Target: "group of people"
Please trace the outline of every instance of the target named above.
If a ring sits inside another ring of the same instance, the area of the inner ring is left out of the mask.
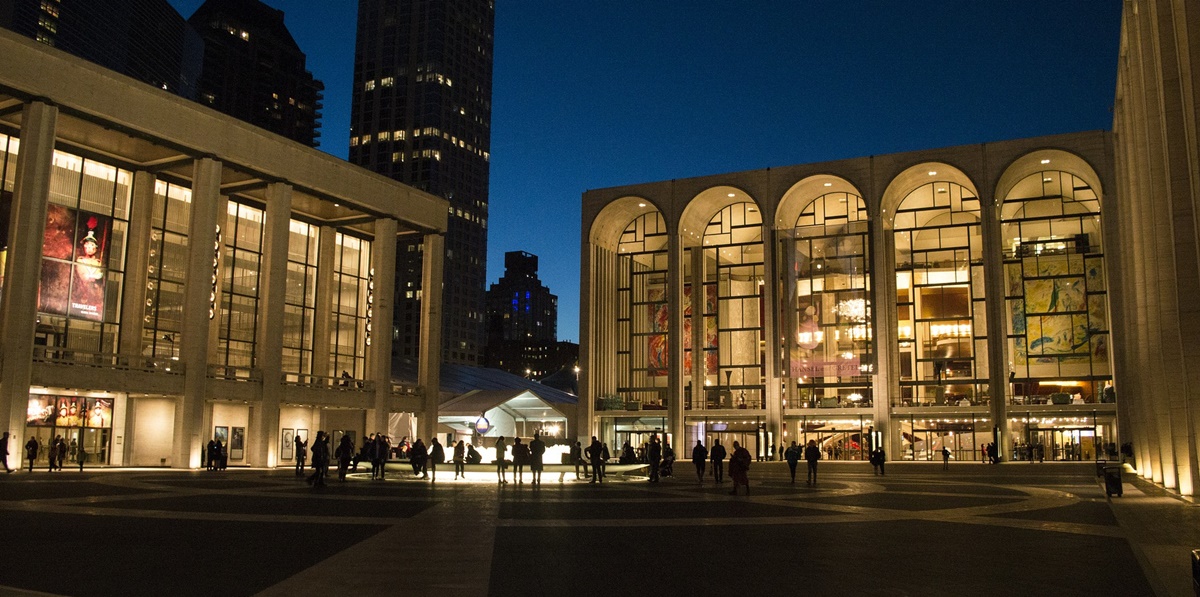
[[[805,460],[807,465],[807,472],[806,485],[815,486],[817,482],[817,470],[818,462],[823,455],[815,440],[811,440],[804,446],[797,445],[797,441],[792,441],[790,446],[784,450],[784,457],[789,466],[791,481],[794,485],[798,463],[801,459]]]
[[[221,471],[226,470],[228,461],[228,454],[226,446],[221,442],[219,438],[212,438],[207,444],[201,454],[202,458],[202,465],[209,471]]]
[[[87,460],[87,453],[83,446],[73,438],[69,446],[61,435],[57,435],[49,444],[47,456],[49,472],[62,471],[64,462],[70,461],[78,464],[81,472]],[[37,437],[30,437],[24,446],[27,460],[29,472],[33,472],[36,460],[41,451],[41,445]],[[4,432],[2,440],[5,469],[9,474],[14,471],[8,467],[7,460],[8,453],[7,446],[9,434]]]
[[[519,484],[523,484],[523,477],[525,466],[529,467],[531,474],[531,485],[541,486],[546,445],[537,432],[533,436],[528,444],[522,443],[521,437],[515,437],[511,447],[512,453],[513,479]],[[495,444],[498,484],[507,484],[506,470],[510,462],[506,458],[509,447],[505,440],[504,436],[499,436]]]

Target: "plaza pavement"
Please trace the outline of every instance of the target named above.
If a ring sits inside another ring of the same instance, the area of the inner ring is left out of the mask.
[[[435,483],[415,479],[394,463],[386,481],[372,481],[363,473],[314,491],[288,469],[233,469],[223,472],[127,469],[18,473],[0,477],[0,595],[442,595],[773,595],[795,593],[814,595],[1192,595],[1188,551],[1200,545],[1200,508],[1127,475],[1124,496],[1107,499],[1090,463],[953,464],[892,462],[882,478],[861,462],[821,462],[818,485],[791,484],[784,463],[754,463],[751,496],[728,496],[729,485],[698,484],[690,462],[678,462],[674,476],[654,485],[634,476],[594,485],[548,471],[543,486],[496,484],[492,474],[457,482],[446,466]]]

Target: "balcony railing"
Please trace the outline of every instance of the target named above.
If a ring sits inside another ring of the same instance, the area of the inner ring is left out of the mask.
[[[170,358],[163,358],[123,355],[90,351],[61,347],[34,346],[32,362],[100,368],[126,371],[149,372],[181,375],[186,371],[183,362]]]
[[[256,382],[262,380],[261,372],[257,369],[246,367],[241,367],[222,365],[209,365],[207,369],[207,377],[213,379],[219,379],[231,381]]]
[[[308,374],[285,373],[283,377],[283,383],[293,386],[344,391],[365,392],[374,392],[374,381],[338,376],[324,376]]]

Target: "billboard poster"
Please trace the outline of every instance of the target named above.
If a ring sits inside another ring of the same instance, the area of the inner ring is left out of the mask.
[[[54,423],[58,427],[81,427],[86,411],[86,399],[81,397],[76,397],[65,396],[57,398],[57,416]]]
[[[84,422],[86,427],[101,428],[107,428],[111,426],[112,421],[113,401],[109,398],[99,398],[94,400],[89,400],[86,420]]]
[[[27,425],[37,427],[48,427],[53,425],[56,414],[56,397],[39,395],[31,395],[29,399],[27,410]]]
[[[43,243],[43,256],[38,308],[41,312],[94,321],[102,321],[104,312],[106,268],[113,221],[110,217],[55,205],[49,205]]]

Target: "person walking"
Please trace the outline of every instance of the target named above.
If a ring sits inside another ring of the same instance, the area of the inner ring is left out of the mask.
[[[589,483],[603,483],[603,462],[602,458],[603,450],[603,446],[596,436],[592,436],[592,441],[587,450],[587,454],[591,462],[592,472],[592,478]]]
[[[988,454],[989,464],[999,464],[998,446],[994,443],[990,443],[987,450]]]
[[[39,452],[39,444],[37,438],[33,436],[31,436],[24,446],[27,458],[29,462],[29,472],[32,473],[34,469],[34,464]]]
[[[725,449],[721,444],[719,439],[713,439],[713,447],[711,448],[710,455],[715,483],[720,484],[724,482],[724,460],[727,454]]]
[[[326,436],[324,431],[318,431],[313,441],[311,449],[313,472],[307,479],[308,484],[316,488],[325,486],[325,479],[330,458],[329,447],[325,440]]]
[[[796,471],[798,463],[802,456],[800,447],[797,445],[796,441],[792,441],[790,446],[783,451],[783,455],[789,467],[791,479],[791,483],[794,484],[795,482]]]
[[[877,476],[879,475],[879,464],[876,450],[873,449],[868,452],[868,459],[873,468],[873,474]]]
[[[505,476],[506,461],[505,463],[507,447],[503,436],[500,436],[494,444],[498,479],[499,484],[507,484],[508,482]]]
[[[304,476],[304,472],[308,456],[308,441],[304,439],[298,434],[296,434],[293,441],[295,449],[296,459],[296,463],[295,476]],[[213,442],[210,442],[209,452],[211,454]],[[210,466],[211,464],[211,456],[210,457]]]
[[[546,446],[544,441],[540,439],[540,435],[536,431],[529,446],[530,454],[530,468],[532,475],[532,483],[540,487],[544,463],[544,455],[546,450]]]
[[[608,447],[606,442],[603,442],[601,449],[601,460],[600,464],[601,468],[601,478],[604,478],[606,475],[606,469],[607,463],[611,458],[611,454]]]
[[[943,464],[943,470],[948,470],[948,464],[950,459],[951,453],[947,446],[943,446],[942,450]]]
[[[512,447],[512,457],[514,468],[514,478],[518,484],[523,484],[523,474],[525,466],[529,464],[530,453],[528,445],[522,443],[520,437],[515,437]]]
[[[48,453],[48,472],[52,472],[55,470],[58,459],[59,443],[60,443],[61,435],[51,441]]]
[[[57,454],[57,460],[56,464],[57,468],[60,472],[63,470],[63,464],[67,454],[67,442],[59,435],[56,440],[58,449]]]
[[[445,457],[444,448],[435,435],[431,440],[429,459],[429,470],[431,474],[431,482],[436,482],[436,468],[438,464],[444,463]]]
[[[874,452],[875,461],[879,471],[879,476],[885,476],[886,474],[885,468],[886,460],[886,452],[882,446],[878,446]]]
[[[654,483],[659,481],[660,477],[659,471],[662,455],[662,448],[657,435],[652,435],[649,446],[647,451],[649,467],[649,482]]]
[[[816,486],[817,481],[817,464],[821,456],[821,452],[817,445],[815,440],[809,440],[804,452],[804,457],[807,464],[807,476],[806,485]]]
[[[455,445],[453,453],[453,459],[455,474],[455,481],[461,477],[465,479],[465,456],[466,454],[465,441],[460,439],[459,442]]]
[[[8,444],[10,435],[6,430],[0,438],[0,456],[3,460],[4,467],[7,473],[12,473],[13,469],[9,467],[8,462],[9,453]],[[20,464],[18,461],[18,467]]]
[[[701,440],[697,440],[692,452],[692,460],[695,467],[698,480],[698,484],[702,484],[708,458],[708,451],[703,444]]]
[[[88,453],[83,445],[79,444],[76,448],[75,454],[75,458],[77,462],[80,472],[83,472],[84,466],[87,460]]]
[[[352,458],[356,451],[356,448],[352,439],[349,435],[343,435],[334,455],[338,463],[338,477],[340,482],[345,482]]]
[[[729,471],[734,484],[730,495],[737,495],[737,490],[739,485],[744,485],[746,488],[746,495],[749,496],[749,488],[748,473],[752,460],[750,453],[735,440],[733,443],[733,453],[730,458]]]

